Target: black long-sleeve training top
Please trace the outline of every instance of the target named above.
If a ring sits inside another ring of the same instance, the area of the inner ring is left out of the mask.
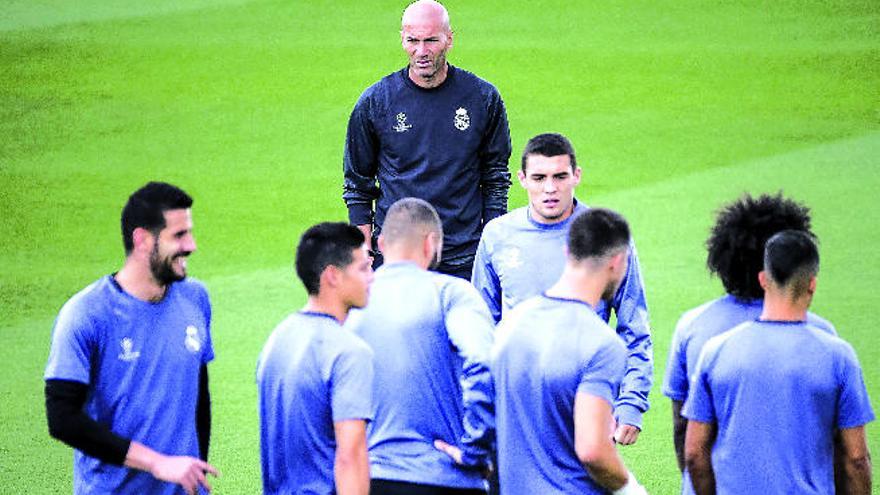
[[[391,204],[404,197],[418,197],[431,203],[438,212],[444,227],[444,260],[473,258],[483,226],[490,220],[506,212],[510,175],[508,168],[511,146],[506,110],[500,95],[494,86],[465,70],[449,65],[447,78],[439,87],[428,89],[419,87],[408,78],[408,68],[392,73],[370,87],[361,95],[350,117],[345,145],[343,198],[348,208],[350,222],[356,225],[373,224],[378,231]]]

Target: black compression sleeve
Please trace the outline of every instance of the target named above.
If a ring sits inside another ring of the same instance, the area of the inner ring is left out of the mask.
[[[105,462],[120,465],[124,463],[130,444],[130,440],[116,435],[108,427],[97,422],[88,416],[83,410],[88,392],[87,385],[75,381],[52,379],[46,380],[45,395],[48,428],[51,436],[88,455]]]
[[[199,384],[199,391],[196,415],[196,426],[201,457],[203,460],[207,461],[210,441],[211,425],[211,406],[208,382],[208,374],[207,365],[203,364],[200,369]]]

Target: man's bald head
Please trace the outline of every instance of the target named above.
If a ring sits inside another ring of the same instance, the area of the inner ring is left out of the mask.
[[[421,242],[429,233],[433,233],[442,240],[442,223],[435,209],[426,201],[412,197],[400,199],[389,208],[382,226],[382,235],[386,246],[393,246],[402,245],[411,246]]]
[[[449,15],[445,7],[435,0],[417,0],[409,5],[404,11],[402,18],[402,26],[404,29],[408,26],[423,26],[428,25],[441,26],[447,33],[451,31]]]

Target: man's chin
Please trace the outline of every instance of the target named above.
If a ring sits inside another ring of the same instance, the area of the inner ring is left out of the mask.
[[[541,218],[548,222],[555,222],[559,221],[562,217],[564,213],[562,210],[552,209],[554,210],[538,210],[538,214],[539,214]]]
[[[164,272],[166,273],[154,274],[154,278],[162,285],[167,286],[175,282],[178,282],[186,279],[187,275],[186,272],[181,273],[173,272]]]
[[[436,67],[432,66],[421,68],[417,66],[411,65],[412,71],[417,77],[424,79],[431,79],[436,75],[438,71]]]

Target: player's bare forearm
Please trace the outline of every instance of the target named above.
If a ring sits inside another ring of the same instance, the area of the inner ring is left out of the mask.
[[[611,412],[611,406],[601,398],[580,392],[575,395],[574,416],[575,450],[578,458],[595,481],[604,487],[612,491],[619,489],[627,483],[629,475],[612,441],[611,426],[613,422]]]
[[[157,479],[177,484],[183,487],[186,493],[195,495],[200,486],[211,492],[211,487],[206,478],[207,472],[219,477],[219,472],[211,465],[197,458],[185,456],[167,456],[155,451],[136,441],[132,441],[125,460],[125,466],[148,472]]]
[[[699,495],[716,495],[714,472],[711,463],[711,448],[716,432],[716,427],[714,423],[706,423],[695,421],[689,421],[685,441],[685,463],[689,472],[695,493]]]
[[[835,477],[836,493],[850,495],[867,495],[871,493],[872,485],[871,461],[863,426],[839,431],[835,437],[834,455],[835,459]]]
[[[673,437],[674,446],[678,467],[680,472],[684,472],[685,462],[684,452],[686,432],[688,420],[681,415],[682,402],[673,400],[672,405]]]
[[[586,469],[592,478],[598,483],[604,487],[612,491],[622,488],[628,480],[628,473],[612,444],[610,442],[603,448],[598,446],[594,448],[592,455],[584,455],[581,459]]]
[[[368,495],[370,486],[369,465],[366,440],[365,421],[361,420],[342,420],[334,423],[334,427],[337,444],[334,467],[334,473],[336,492],[340,495]]]

